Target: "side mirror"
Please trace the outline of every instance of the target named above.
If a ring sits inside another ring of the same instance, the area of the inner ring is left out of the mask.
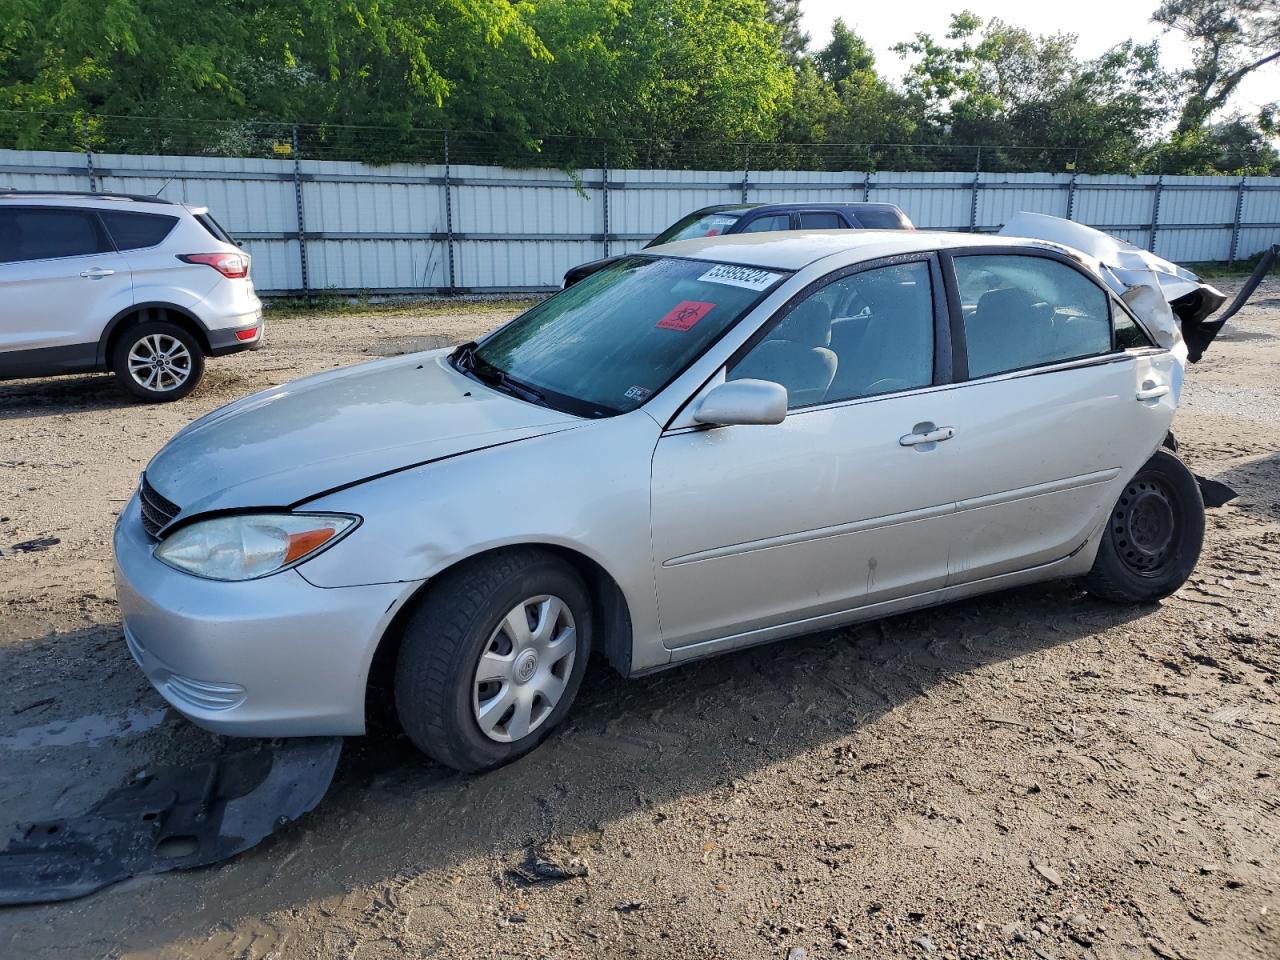
[[[788,397],[785,387],[775,382],[753,379],[741,379],[724,382],[708,392],[694,412],[693,419],[698,423],[710,425],[765,425],[781,423],[786,418]]]

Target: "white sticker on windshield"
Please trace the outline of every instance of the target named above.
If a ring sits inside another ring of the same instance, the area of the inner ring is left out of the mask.
[[[700,281],[711,282],[757,290],[764,290],[780,279],[782,275],[757,268],[722,264],[718,264],[699,277]]]

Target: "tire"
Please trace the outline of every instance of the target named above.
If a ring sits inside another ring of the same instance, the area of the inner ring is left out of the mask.
[[[1092,595],[1120,603],[1152,603],[1171,595],[1183,585],[1194,570],[1202,548],[1205,524],[1205,508],[1196,478],[1177,456],[1165,449],[1159,449],[1126,486],[1112,510],[1093,566],[1083,584]]]
[[[564,718],[580,687],[591,649],[591,602],[582,580],[570,565],[543,550],[517,548],[474,559],[447,572],[430,588],[406,624],[395,670],[395,707],[406,734],[419,749],[442,764],[463,772],[479,772],[506,764],[536,748]],[[499,679],[481,681],[482,655],[486,669]],[[518,610],[526,616],[524,637],[515,618]]]
[[[111,363],[112,370],[120,384],[135,397],[148,402],[169,402],[178,400],[190,394],[200,382],[204,371],[204,355],[198,340],[181,326],[165,321],[148,321],[126,328],[113,348]]]

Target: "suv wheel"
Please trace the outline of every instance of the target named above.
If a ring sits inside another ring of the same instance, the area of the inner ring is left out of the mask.
[[[191,334],[175,324],[164,321],[149,321],[128,328],[115,345],[112,358],[112,369],[120,383],[135,396],[148,402],[166,402],[180,399],[191,393],[199,383],[204,371],[204,356],[199,344]]]
[[[533,749],[562,721],[577,693],[590,656],[591,608],[586,588],[572,567],[555,556],[535,549],[515,549],[475,559],[447,572],[431,587],[406,626],[395,673],[395,702],[402,726],[414,745],[438,761],[460,771],[475,772],[505,764]]]

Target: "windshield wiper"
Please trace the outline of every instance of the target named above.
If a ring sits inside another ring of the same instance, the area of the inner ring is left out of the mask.
[[[477,344],[473,341],[461,345],[451,354],[451,359],[457,369],[472,376],[483,383],[508,394],[542,406],[551,406],[544,394],[535,388],[512,377],[505,371],[495,366],[476,354]]]

